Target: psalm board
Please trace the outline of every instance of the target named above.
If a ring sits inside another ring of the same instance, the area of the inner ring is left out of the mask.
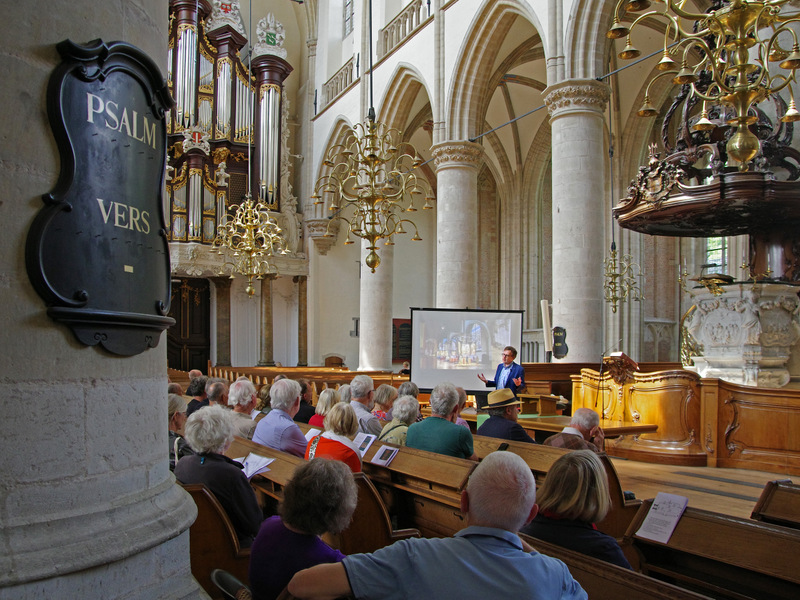
[[[54,190],[42,196],[45,205],[37,215],[27,236],[26,265],[30,281],[48,306],[47,315],[70,328],[81,343],[100,346],[117,355],[134,355],[158,344],[161,332],[175,322],[168,315],[170,298],[170,264],[162,201],[166,153],[165,111],[174,104],[156,63],[140,50],[124,42],[103,43],[100,39],[81,46],[68,40],[57,45],[62,61],[50,77],[47,93],[48,115],[60,156],[61,170]]]

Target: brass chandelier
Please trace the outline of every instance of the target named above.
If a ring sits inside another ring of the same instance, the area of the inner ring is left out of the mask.
[[[611,305],[612,312],[616,314],[619,303],[631,300],[639,301],[643,298],[638,280],[641,276],[640,266],[634,262],[631,254],[624,254],[618,257],[616,243],[612,241],[610,256],[604,259],[603,263],[604,271],[604,300]]]
[[[615,9],[613,25],[606,35],[613,39],[626,38],[626,47],[617,55],[622,59],[634,59],[642,53],[632,45],[631,33],[642,22],[653,19],[666,23],[662,57],[656,68],[661,72],[648,83],[643,104],[637,114],[644,117],[656,116],[657,111],[650,102],[650,88],[656,80],[670,75],[675,85],[690,84],[692,93],[703,102],[701,116],[693,125],[694,131],[707,131],[717,127],[708,117],[708,105],[723,105],[733,110],[726,122],[736,129],[726,144],[727,154],[739,163],[739,171],[747,171],[749,162],[756,157],[760,149],[759,138],[748,128],[758,120],[750,108],[790,85],[791,101],[782,121],[800,121],[800,113],[796,108],[790,83],[795,82],[795,71],[800,65],[800,50],[797,33],[788,26],[800,21],[800,13],[781,15],[781,8],[791,0],[724,0],[720,8],[703,13],[686,11],[687,0],[654,1],[652,11],[650,0],[619,0]],[[633,13],[633,20],[628,26],[621,21],[624,13]],[[702,73],[706,81],[700,85]],[[782,71],[777,73],[776,62]]]
[[[217,235],[212,244],[212,249],[222,255],[230,253],[230,260],[226,260],[221,270],[229,269],[231,279],[234,271],[248,278],[246,293],[251,297],[256,293],[252,282],[254,278],[260,280],[275,270],[269,259],[278,254],[287,254],[286,242],[276,221],[270,216],[268,207],[261,202],[254,203],[249,192],[240,204],[231,206],[217,231]]]
[[[348,132],[344,143],[331,148],[322,163],[330,171],[318,180],[311,198],[315,205],[324,204],[326,194],[330,196],[329,209],[335,212],[328,225],[325,236],[332,237],[331,226],[335,221],[347,222],[348,230],[345,245],[354,243],[352,236],[367,240],[369,253],[364,261],[373,273],[380,262],[377,252],[378,240],[385,240],[384,245],[394,245],[393,236],[406,233],[406,227],[414,229],[413,241],[421,240],[417,226],[402,213],[416,212],[415,198],[425,197],[424,209],[431,209],[433,198],[426,180],[416,174],[415,169],[422,163],[412,145],[398,142],[401,132],[374,120],[372,114],[362,123],[358,123]],[[350,217],[340,216],[349,207],[354,208]]]

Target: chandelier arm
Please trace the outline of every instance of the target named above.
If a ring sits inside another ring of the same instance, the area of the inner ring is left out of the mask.
[[[667,6],[676,14],[683,18],[694,21],[698,21],[706,19],[709,15],[706,13],[693,13],[683,10],[683,6],[687,3],[687,0],[680,0],[679,3],[674,0],[667,0]]]
[[[670,75],[675,75],[679,72],[676,70],[672,70],[668,71],[663,71],[658,74],[651,79],[646,87],[645,92],[645,96],[648,97],[650,92],[650,86],[656,81],[662,77]]]

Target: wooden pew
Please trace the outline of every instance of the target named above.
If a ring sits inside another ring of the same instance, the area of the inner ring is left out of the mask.
[[[223,598],[222,593],[211,581],[210,572],[217,568],[227,571],[235,576],[245,584],[249,583],[248,571],[250,559],[250,548],[241,548],[235,531],[224,509],[212,492],[202,484],[185,484],[184,488],[191,495],[197,506],[198,512],[197,518],[190,528],[190,559],[192,574],[208,594],[214,599]]]
[[[554,462],[570,450],[535,444],[497,439],[478,435],[473,435],[473,443],[475,451],[481,459],[491,452],[498,450],[500,445],[508,444],[507,450],[519,455],[531,469],[539,482],[541,483]],[[636,515],[643,501],[636,499],[626,500],[616,469],[606,454],[597,454],[601,461],[606,471],[612,504],[612,508],[604,520],[597,524],[599,530],[619,540],[623,538],[632,520]]]
[[[520,532],[520,537],[542,554],[556,558],[564,562],[572,575],[580,584],[592,600],[701,600],[709,597],[653,578],[553,544],[548,543]]]
[[[626,533],[626,538],[640,555],[640,563],[643,573],[718,598],[741,600],[745,598],[794,599],[800,598],[800,532],[788,528],[731,517],[697,509],[687,508],[667,544],[663,544],[638,537],[636,533],[652,504],[652,500],[646,500]]]
[[[752,519],[778,525],[800,529],[800,485],[794,483],[790,480],[775,480],[767,483],[751,515]]]
[[[410,537],[419,537],[420,532],[415,529],[394,530],[386,507],[379,493],[363,473],[355,473],[354,477],[358,488],[358,502],[350,526],[340,534],[324,536],[327,543],[347,554],[363,552],[372,552],[398,540]],[[237,436],[226,454],[232,458],[246,457],[250,452],[274,459],[266,472],[258,474],[251,479],[251,484],[255,490],[275,500],[282,500],[284,487],[292,477],[296,468],[306,461],[302,458],[267,447]]]

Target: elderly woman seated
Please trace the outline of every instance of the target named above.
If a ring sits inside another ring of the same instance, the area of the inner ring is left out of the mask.
[[[335,404],[339,403],[341,399],[339,392],[337,390],[330,388],[325,388],[319,395],[314,415],[309,419],[309,425],[315,427],[324,427],[324,418]]]
[[[415,397],[407,395],[399,398],[393,405],[393,416],[392,421],[386,424],[383,428],[378,438],[379,441],[390,443],[402,446],[405,445],[408,426],[412,424],[416,421],[419,410],[419,403]]]
[[[615,539],[597,530],[594,524],[604,518],[611,506],[606,473],[602,464],[596,453],[590,450],[579,450],[566,454],[557,460],[548,472],[544,483],[537,493],[539,512],[531,523],[522,528],[522,532],[542,540],[627,568],[631,568]]]
[[[392,418],[387,416],[390,412],[394,403],[398,396],[398,390],[391,385],[387,384],[382,384],[375,390],[374,395],[375,407],[372,413],[381,421],[387,421]]]
[[[305,454],[306,461],[314,458],[323,457],[341,461],[347,464],[353,472],[361,472],[361,455],[357,447],[352,440],[358,431],[358,421],[354,408],[348,404],[337,403],[330,410],[324,420],[325,432],[313,438],[308,444]]]
[[[299,467],[284,489],[283,500],[279,508],[279,516],[270,517],[264,521],[252,546],[249,574],[253,600],[273,600],[279,595],[296,572],[318,564],[339,562],[344,558],[343,554],[324,543],[318,536],[326,532],[337,533],[348,527],[357,502],[357,489],[352,475],[347,466],[337,461],[317,458]]]
[[[187,419],[186,415],[187,405],[184,397],[176,394],[168,394],[168,427],[169,449],[169,469],[174,472],[175,465],[178,460],[184,456],[189,455],[194,453],[181,434],[185,425]]]
[[[246,547],[250,545],[262,522],[262,513],[253,490],[239,463],[223,455],[233,440],[235,433],[230,412],[221,406],[210,406],[197,411],[187,419],[185,427],[185,439],[196,454],[183,457],[177,462],[174,472],[176,479],[184,484],[203,484],[214,494],[226,512],[237,534],[241,546]]]

